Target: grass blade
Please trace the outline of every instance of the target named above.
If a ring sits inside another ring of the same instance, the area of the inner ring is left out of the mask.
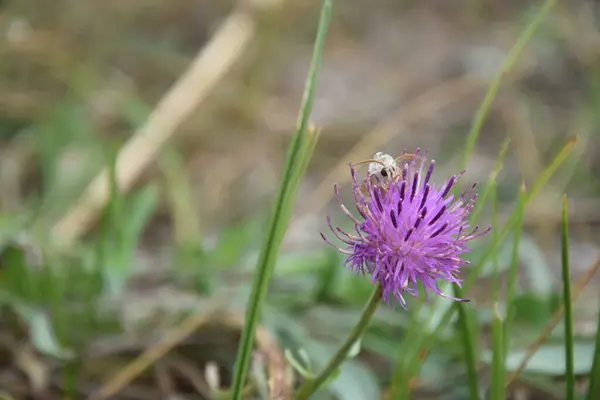
[[[505,349],[504,351],[503,321],[497,301],[494,305],[492,329],[492,364],[491,393],[490,400],[505,400],[506,398],[505,393],[504,378],[505,372],[504,357]]]
[[[504,60],[500,69],[490,84],[484,98],[475,114],[465,145],[462,162],[462,169],[466,168],[471,154],[474,150],[481,129],[493,102],[499,90],[502,78],[516,63],[525,46],[539,27],[556,3],[556,0],[546,0],[544,4],[540,10],[528,24],[522,32]]]
[[[270,218],[267,236],[262,247],[257,266],[257,271],[254,277],[252,289],[247,308],[245,322],[238,349],[231,388],[232,399],[237,400],[241,399],[249,365],[255,337],[256,329],[263,304],[266,298],[268,286],[273,272],[276,257],[286,228],[289,220],[291,207],[299,180],[314,147],[314,139],[307,140],[306,133],[315,91],[317,72],[321,62],[326,33],[331,13],[331,0],[325,0],[322,9],[312,58],[296,128],[287,152],[283,175],[279,185],[274,207]]]
[[[487,201],[487,199],[494,185],[495,185],[496,179],[502,168],[504,160],[506,156],[510,143],[510,138],[506,138],[502,145],[500,152],[498,154],[494,168],[495,169],[491,172],[483,189],[478,196],[478,200],[472,213],[470,217],[470,225],[476,225],[480,214],[482,211]]]
[[[596,334],[595,345],[594,357],[592,366],[589,377],[589,385],[587,393],[586,400],[592,400],[600,398],[600,307],[599,305],[598,313],[598,317]]]
[[[504,347],[505,351],[504,355],[506,356],[509,346],[508,339],[510,336],[510,324],[511,320],[514,316],[514,304],[513,299],[515,295],[516,281],[517,281],[519,260],[519,250],[522,231],[524,207],[525,201],[526,189],[523,183],[520,188],[518,200],[516,208],[517,222],[514,228],[513,245],[511,259],[511,264],[509,268],[508,275],[506,295],[506,306],[504,326]]]
[[[499,234],[490,245],[487,252],[475,263],[475,267],[470,272],[464,284],[466,290],[473,285],[486,262],[497,250],[501,243],[518,222],[519,214],[516,208],[511,214]],[[555,157],[548,166],[539,176],[534,183],[530,191],[525,194],[524,202],[524,206],[528,204],[537,194],[555,172],[559,166],[563,164],[567,157],[571,152],[576,142],[576,138],[572,138],[568,142]]]
[[[569,249],[567,203],[567,199],[565,195],[563,199],[562,221],[561,244],[561,258],[563,286],[563,299],[565,324],[565,346],[566,368],[566,374],[565,378],[566,382],[566,400],[573,400],[575,396],[574,356],[573,349],[574,342],[573,333],[572,303],[571,298],[571,290],[569,260]]]
[[[503,320],[499,306],[500,296],[499,297],[500,287],[500,277],[498,257],[496,252],[493,259],[493,294],[492,296],[494,304],[492,327],[492,370],[491,385],[490,389],[491,393],[491,400],[505,400],[504,377],[505,373],[504,356],[504,343],[503,328],[504,330]],[[492,183],[493,202],[492,203],[492,226],[498,226],[498,212],[497,187],[495,179]],[[493,235],[497,236],[497,231],[493,231]]]
[[[461,333],[464,349],[465,360],[467,369],[468,380],[470,396],[470,400],[478,400],[479,398],[478,378],[477,369],[477,347],[475,333],[473,327],[469,320],[469,314],[464,302],[454,302],[455,306],[458,312],[458,325]],[[464,298],[462,289],[456,285],[453,285],[455,298]]]

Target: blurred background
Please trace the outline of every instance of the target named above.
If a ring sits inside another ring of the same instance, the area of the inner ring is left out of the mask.
[[[288,141],[296,122],[314,39],[321,2],[302,0],[168,0],[56,0],[50,5],[32,0],[0,0],[0,301],[0,389],[5,399],[113,398],[122,399],[216,399],[228,387],[250,285]],[[290,364],[307,355],[313,365],[322,365],[353,325],[371,289],[368,280],[345,271],[341,256],[324,244],[318,233],[325,231],[327,214],[344,228],[348,223],[332,198],[334,182],[340,183],[343,200],[352,203],[347,163],[370,158],[379,150],[392,154],[421,147],[437,162],[436,177],[441,180],[457,172],[471,122],[486,90],[525,25],[540,8],[542,1],[335,1],[311,121],[323,131],[297,199],[264,312],[248,389],[250,398],[270,398],[266,384],[278,370],[286,376],[276,383],[284,393],[289,387]],[[497,218],[502,223],[513,210],[521,182],[529,187],[572,136],[579,136],[572,155],[526,209],[519,256],[519,294],[508,369],[515,367],[525,348],[539,333],[557,304],[560,293],[560,212],[563,193],[568,193],[573,281],[582,277],[599,254],[600,155],[600,42],[598,1],[574,0],[557,4],[506,77],[483,128],[462,183],[485,182],[493,172],[504,142],[511,140],[497,186]],[[434,304],[413,312],[383,306],[365,337],[360,355],[346,364],[337,380],[316,398],[354,400],[385,398],[394,364],[403,357],[402,341],[412,329],[425,329],[438,310]],[[450,326],[423,358],[420,374],[410,382],[415,399],[466,399],[468,394],[458,339]],[[510,394],[515,399],[559,399],[564,350],[551,339],[538,350]],[[576,371],[589,371],[600,289],[600,277],[592,278],[575,305]],[[490,266],[467,295],[477,311],[481,348],[481,385],[484,392],[489,380]],[[510,236],[499,253],[497,265],[504,272],[511,262]],[[482,211],[482,225],[493,222],[490,204]],[[487,238],[474,245],[472,258],[480,254]],[[155,357],[138,359],[149,348]]]

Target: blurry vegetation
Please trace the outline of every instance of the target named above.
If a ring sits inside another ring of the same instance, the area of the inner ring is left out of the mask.
[[[11,399],[83,398],[119,388],[118,399],[157,399],[176,394],[193,398],[225,398],[231,379],[243,313],[287,144],[294,126],[310,58],[320,2],[266,1],[260,10],[243,5],[258,28],[232,68],[196,110],[178,126],[176,133],[126,194],[120,191],[111,172],[110,198],[91,228],[69,248],[58,247],[54,227],[78,202],[83,191],[104,166],[113,171],[115,156],[238,5],[232,1],[127,1],[55,0],[51,5],[31,0],[7,0],[0,2],[0,386]],[[353,326],[371,290],[368,280],[346,272],[342,257],[323,243],[318,233],[325,228],[326,215],[342,220],[332,197],[334,182],[340,182],[343,199],[349,196],[346,162],[369,158],[376,150],[396,153],[419,146],[427,149],[445,176],[458,169],[472,118],[494,74],[526,23],[541,5],[540,1],[472,2],[360,0],[335,2],[311,120],[323,129],[305,179],[300,183],[292,220],[276,265],[257,340],[258,357],[252,359],[247,393],[263,394],[274,370],[291,376],[293,369],[319,370]],[[482,273],[466,292],[477,328],[477,364],[482,394],[489,395],[495,310],[492,287],[506,288],[516,270],[515,295],[499,300],[510,311],[510,332],[505,332],[507,375],[516,370],[533,342],[561,304],[561,195],[569,196],[570,271],[575,293],[580,281],[587,283],[573,304],[573,353],[576,394],[584,395],[593,359],[600,299],[600,278],[592,276],[599,256],[600,130],[600,9],[594,0],[558,2],[502,84],[480,134],[463,183],[496,182],[478,220],[486,225],[496,218],[502,227],[516,213],[521,185],[532,190],[572,136],[579,138],[570,153],[524,210],[520,235],[509,229],[494,258],[486,256],[492,236],[478,242],[468,257]],[[387,395],[395,370],[413,372],[406,386],[416,399],[466,399],[469,393],[461,339],[454,320],[431,333],[450,305],[443,300],[429,304],[412,298],[407,311],[381,307],[361,343],[361,353],[343,366],[337,379],[314,398],[353,400],[377,399]],[[564,398],[564,327],[559,322],[506,393],[516,399]],[[147,349],[164,348],[166,355],[138,370],[128,367]],[[493,175],[505,139],[511,142],[497,176]],[[188,323],[193,334],[180,338]],[[403,365],[414,355],[418,365]]]

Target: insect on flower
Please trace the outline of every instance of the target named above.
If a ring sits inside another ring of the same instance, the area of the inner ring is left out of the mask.
[[[366,160],[357,164],[370,163],[366,179],[360,179],[353,165],[349,164],[352,177],[354,200],[359,217],[355,217],[341,202],[337,185],[333,186],[336,198],[343,212],[353,223],[353,232],[346,232],[332,225],[328,217],[328,225],[332,232],[345,246],[339,247],[333,244],[322,234],[324,241],[347,255],[346,264],[354,273],[370,274],[371,282],[382,286],[384,300],[396,299],[402,307],[406,307],[405,294],[418,296],[417,283],[422,283],[427,296],[429,292],[458,301],[469,301],[451,297],[441,292],[438,286],[438,279],[460,285],[459,272],[469,262],[459,257],[469,250],[466,243],[488,232],[491,228],[480,231],[478,226],[470,230],[469,216],[476,200],[475,185],[457,198],[450,192],[465,171],[450,177],[443,183],[437,185],[431,180],[435,164],[433,160],[428,163],[418,149],[413,153],[394,158],[384,153],[377,153],[372,160]],[[399,160],[407,160],[402,166]]]
[[[388,154],[381,152],[376,152],[372,159],[363,160],[352,165],[356,166],[369,163],[368,170],[368,176],[362,184],[362,189],[365,189],[367,184],[376,185],[385,189],[387,186],[401,178],[401,166],[399,165],[399,161],[404,160],[411,160],[419,156],[417,154],[407,154],[407,153],[395,158]]]

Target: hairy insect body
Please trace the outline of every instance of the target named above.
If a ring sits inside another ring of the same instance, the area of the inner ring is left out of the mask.
[[[412,162],[419,154],[403,154],[400,156],[395,158],[388,154],[381,152],[376,152],[372,159],[364,160],[353,165],[368,164],[368,173],[366,178],[361,185],[361,191],[366,197],[370,196],[368,186],[375,187],[385,191],[392,185],[402,179],[402,168],[400,162],[403,160],[408,160],[408,162]]]
[[[373,162],[370,163],[368,168],[369,178],[373,184],[380,186],[385,186],[395,180],[398,175],[399,169],[396,159],[389,155],[382,152],[377,152],[373,158]]]

